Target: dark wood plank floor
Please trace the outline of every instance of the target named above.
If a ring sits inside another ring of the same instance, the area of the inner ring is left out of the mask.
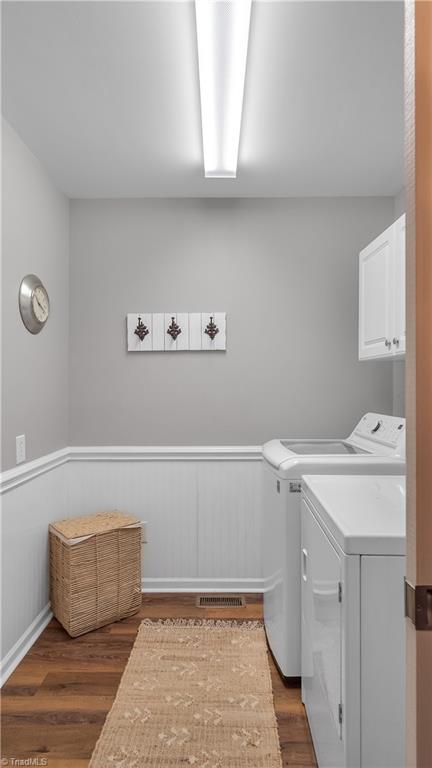
[[[195,608],[195,595],[178,594],[144,595],[142,609],[136,616],[74,639],[69,638],[56,620],[52,620],[2,689],[2,757],[22,759],[33,757],[46,758],[49,768],[86,768],[107,714],[112,704],[141,620],[145,618],[185,618],[262,619],[262,596],[249,594],[245,608]],[[284,766],[310,768],[316,766],[307,720],[300,696],[300,688],[284,686],[270,656],[274,700]]]

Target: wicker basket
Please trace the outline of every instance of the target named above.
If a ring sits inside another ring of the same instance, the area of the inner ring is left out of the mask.
[[[137,518],[115,511],[52,523],[49,528],[50,548],[50,595],[52,611],[67,632],[74,637],[134,614],[139,610],[141,603],[141,523]]]

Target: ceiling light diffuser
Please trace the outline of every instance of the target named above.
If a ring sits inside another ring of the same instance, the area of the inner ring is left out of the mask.
[[[202,124],[205,178],[236,178],[237,168],[243,101],[251,10],[251,0],[195,0]]]

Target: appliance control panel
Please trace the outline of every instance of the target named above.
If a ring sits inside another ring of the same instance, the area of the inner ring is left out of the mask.
[[[362,418],[355,428],[350,438],[352,441],[357,442],[359,438],[390,447],[396,450],[405,446],[405,433],[406,423],[404,418],[372,413],[367,413]]]

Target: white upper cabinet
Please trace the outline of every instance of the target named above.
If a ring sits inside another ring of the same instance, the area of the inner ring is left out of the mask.
[[[359,253],[359,359],[388,358],[404,356],[405,347],[405,214],[390,227]]]
[[[393,271],[392,264],[394,256],[394,231],[392,226],[379,236],[360,253],[360,263],[359,284],[360,288],[359,307],[359,358],[379,357],[391,354],[390,338],[392,330],[393,301],[392,297],[393,289]]]

